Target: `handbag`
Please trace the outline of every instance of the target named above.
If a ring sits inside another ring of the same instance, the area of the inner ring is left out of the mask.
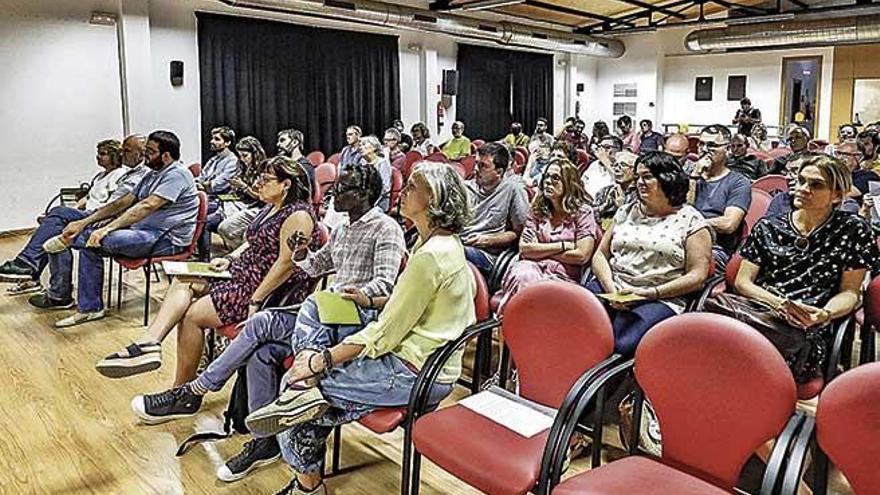
[[[722,293],[706,301],[705,310],[727,316],[747,324],[758,331],[773,344],[782,355],[798,383],[805,383],[819,375],[824,355],[824,348],[819,328],[802,329],[791,326],[770,306],[762,302],[751,299],[738,294]]]

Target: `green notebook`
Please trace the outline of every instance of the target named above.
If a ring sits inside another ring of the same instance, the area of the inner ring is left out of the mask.
[[[216,271],[211,268],[210,263],[202,262],[186,262],[164,261],[162,263],[165,273],[170,276],[184,276],[229,279],[232,277],[229,271]]]
[[[362,324],[357,306],[353,301],[342,298],[339,294],[326,291],[314,292],[320,323],[327,325],[358,325]]]

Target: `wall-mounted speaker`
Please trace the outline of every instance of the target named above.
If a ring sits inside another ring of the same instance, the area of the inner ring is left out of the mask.
[[[175,60],[170,62],[170,81],[173,86],[179,86],[183,85],[184,79],[184,65],[183,61],[179,61]]]
[[[458,74],[457,70],[443,70],[442,85],[442,95],[457,95],[458,85]]]
[[[585,84],[583,83],[577,83],[576,86],[576,92],[578,93],[582,93],[585,89]]]

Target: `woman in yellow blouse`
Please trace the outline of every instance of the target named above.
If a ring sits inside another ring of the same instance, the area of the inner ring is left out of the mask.
[[[416,167],[402,193],[401,214],[413,222],[419,233],[419,241],[411,254],[408,264],[389,298],[369,298],[356,289],[343,290],[344,295],[359,305],[384,307],[378,319],[355,333],[330,338],[335,345],[325,348],[309,347],[309,343],[328,339],[311,336],[294,336],[293,348],[296,356],[293,366],[284,377],[289,387],[274,403],[252,413],[246,420],[251,431],[267,434],[280,432],[279,441],[284,458],[297,473],[284,493],[299,494],[326,493],[320,474],[325,452],[326,439],[335,425],[357,420],[377,408],[406,406],[419,370],[433,352],[461,335],[464,329],[475,322],[474,303],[475,283],[467,264],[458,234],[470,218],[465,187],[458,174],[450,167],[442,163],[423,162]],[[461,370],[461,353],[446,364],[429,395],[431,403],[437,403],[450,392]]]

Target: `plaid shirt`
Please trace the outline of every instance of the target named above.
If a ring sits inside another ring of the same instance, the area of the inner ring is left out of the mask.
[[[315,277],[337,270],[330,290],[335,291],[348,286],[360,288],[369,297],[387,296],[391,293],[400,268],[401,261],[406,249],[402,230],[394,220],[382,212],[378,207],[374,207],[355,222],[342,225],[332,232],[329,242],[317,252],[296,264],[310,276]]]

